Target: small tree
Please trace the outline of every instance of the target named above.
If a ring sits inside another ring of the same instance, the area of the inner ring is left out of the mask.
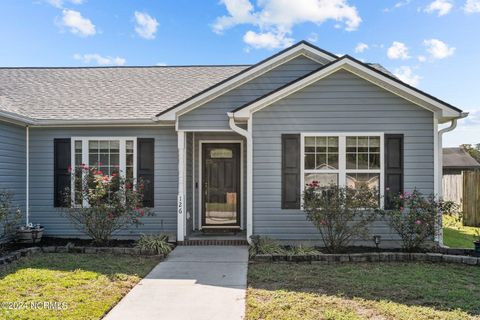
[[[384,213],[389,219],[390,226],[401,236],[403,249],[410,252],[420,249],[428,239],[433,240],[435,233],[435,223],[442,208],[442,202],[437,202],[433,195],[426,197],[416,189],[412,193],[405,192],[392,196],[392,201],[393,209],[384,211]]]
[[[303,207],[307,217],[318,229],[326,248],[330,252],[336,252],[349,245],[353,238],[366,238],[368,234],[368,224],[374,220],[376,216],[376,212],[379,205],[379,195],[378,191],[367,187],[363,187],[356,189],[345,187],[332,186],[326,187],[320,187],[316,180],[306,186],[303,196],[304,203]]]
[[[72,203],[72,205],[64,209],[63,213],[74,225],[79,230],[92,238],[95,244],[100,245],[107,243],[111,238],[114,233],[127,228],[141,224],[140,218],[147,214],[150,214],[150,210],[142,208],[143,194],[144,185],[142,182],[135,184],[132,179],[127,179],[116,173],[109,176],[94,167],[89,167],[82,165],[80,169],[82,174],[78,172],[71,177],[77,180],[73,202],[71,192],[67,187],[65,194],[67,200],[66,203]]]
[[[0,245],[2,245],[6,242],[11,239],[15,232],[20,222],[21,218],[21,213],[20,209],[13,207],[12,200],[13,194],[5,190],[0,190]]]

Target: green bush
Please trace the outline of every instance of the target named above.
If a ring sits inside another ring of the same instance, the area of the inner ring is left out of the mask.
[[[317,227],[327,250],[332,253],[337,252],[349,245],[352,240],[360,238],[366,239],[368,235],[368,225],[376,218],[379,205],[379,194],[377,190],[366,187],[355,189],[333,185],[328,187],[321,187],[316,180],[306,186],[303,196],[304,203],[303,207],[307,218]]]
[[[383,211],[387,217],[390,225],[401,237],[403,249],[407,251],[415,251],[423,247],[427,240],[433,240],[435,233],[435,227],[437,219],[442,209],[442,203],[436,201],[434,195],[426,196],[416,189],[412,192],[405,192],[392,196],[393,209]]]
[[[268,238],[269,237],[251,236],[252,243],[249,248],[249,252],[250,258],[258,254],[286,254],[286,250],[272,239]]]
[[[141,250],[155,252],[153,253],[167,255],[173,250],[172,245],[168,243],[168,236],[162,234],[158,235],[143,235],[138,239],[135,246]]]

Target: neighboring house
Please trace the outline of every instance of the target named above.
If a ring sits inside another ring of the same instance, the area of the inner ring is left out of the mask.
[[[464,171],[480,170],[480,164],[466,151],[462,148],[456,147],[458,148],[443,148],[443,196],[445,200],[453,201],[460,205],[462,204],[464,195],[463,196],[464,190],[463,186],[464,184]]]
[[[106,172],[118,167],[127,175],[148,180],[146,199],[156,216],[145,218],[141,227],[122,234],[130,237],[142,233],[168,232],[182,242],[195,230],[210,228],[231,228],[245,230],[245,238],[258,234],[287,242],[319,240],[319,233],[301,211],[301,193],[305,184],[314,179],[325,185],[332,183],[354,187],[363,184],[378,188],[383,195],[386,188],[395,192],[417,188],[425,194],[441,194],[441,136],[446,130],[438,131],[438,124],[451,122],[450,130],[458,119],[466,116],[461,110],[400,81],[378,65],[365,64],[349,56],[338,57],[306,42],[301,42],[251,66],[117,67],[103,68],[0,68],[0,186],[14,190],[19,203],[29,211],[30,221],[43,224],[48,235],[70,237],[81,236],[59,212],[61,190],[73,184],[66,168],[84,163],[91,165],[101,161]],[[371,225],[371,235],[382,235],[382,245],[396,245],[397,237],[382,220]]]

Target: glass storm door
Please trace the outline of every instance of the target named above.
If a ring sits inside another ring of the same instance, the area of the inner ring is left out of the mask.
[[[202,194],[203,192],[202,225],[205,227],[235,227],[240,226],[240,143],[207,143],[203,144],[202,163]]]

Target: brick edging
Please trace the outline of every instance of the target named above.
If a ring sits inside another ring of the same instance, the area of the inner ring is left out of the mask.
[[[155,252],[148,250],[147,251],[136,248],[130,247],[88,247],[66,246],[46,246],[44,247],[32,247],[20,249],[9,253],[5,255],[0,257],[0,266],[4,266],[9,264],[23,257],[39,253],[81,253],[94,254],[98,253],[121,254],[137,255],[152,256],[160,257],[162,260],[166,257],[162,254],[155,254]]]
[[[266,254],[260,254],[250,258],[250,261],[255,262],[304,262],[316,264],[346,262],[385,262],[394,261],[398,262],[407,261],[421,261],[453,263],[471,265],[476,265],[480,266],[480,257],[444,254],[440,253],[414,253],[392,252],[382,252],[378,253],[365,253],[343,254],[329,254],[307,255],[288,255]]]

